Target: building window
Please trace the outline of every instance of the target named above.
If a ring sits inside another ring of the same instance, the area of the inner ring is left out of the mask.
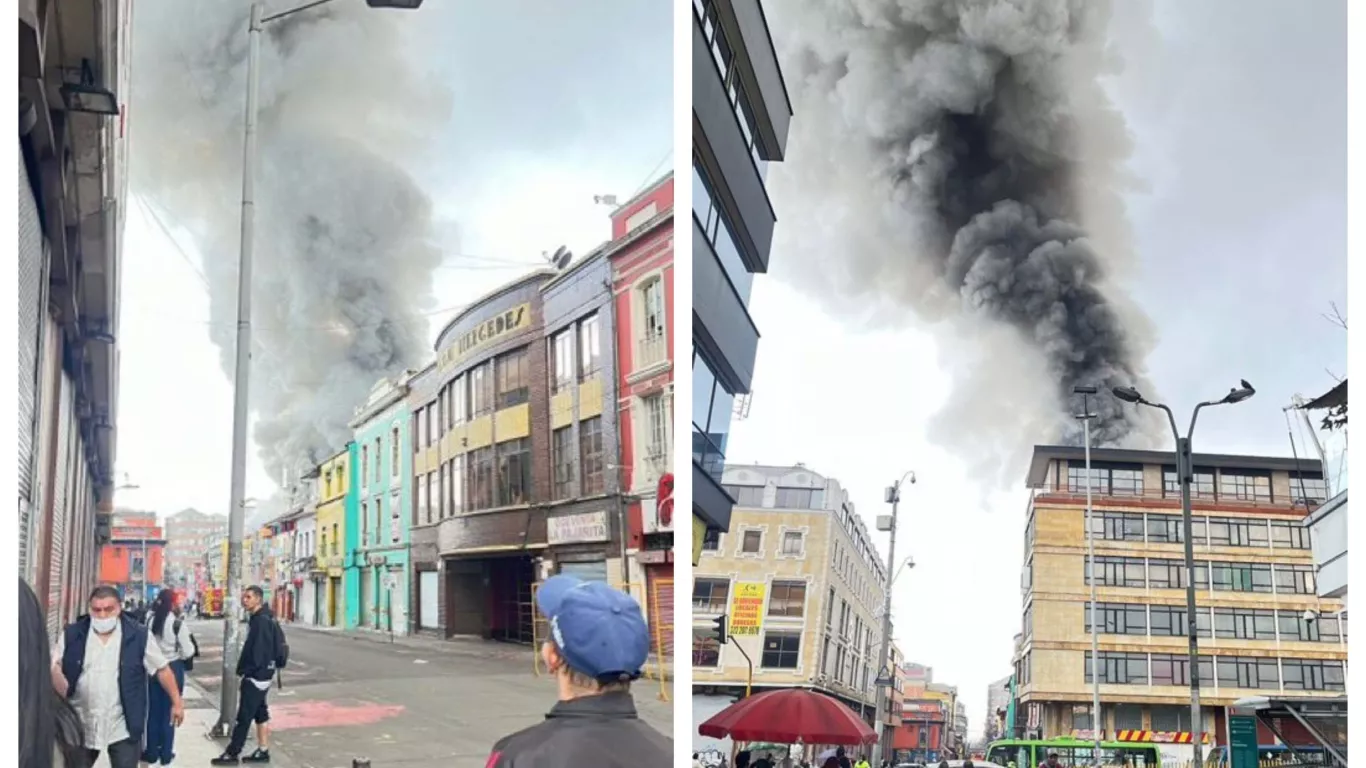
[[[645,418],[645,430],[644,451],[646,460],[652,468],[662,472],[668,467],[669,446],[671,442],[669,435],[669,426],[671,419],[664,393],[643,397],[641,403]]]
[[[1143,514],[1105,512],[1092,514],[1092,527],[1093,533],[1106,540],[1127,541],[1144,541],[1145,523]]]
[[[1226,687],[1248,689],[1279,689],[1279,673],[1276,658],[1253,658],[1224,656],[1217,659],[1219,686]]]
[[[416,490],[416,514],[417,520],[429,524],[432,522],[429,508],[429,499],[428,486],[425,475],[417,477]]]
[[[439,410],[438,405],[440,404],[435,402],[426,408],[427,423],[426,428],[427,440],[427,446],[432,446],[438,443],[440,435],[440,426],[438,418]]]
[[[1219,494],[1221,500],[1230,500],[1260,502],[1271,502],[1271,485],[1270,478],[1267,474],[1233,472],[1225,470],[1220,472],[1219,481]]]
[[[580,457],[583,468],[583,487],[581,495],[588,496],[605,493],[605,460],[602,431],[602,416],[580,421]]]
[[[693,598],[693,609],[695,613],[725,613],[727,609],[729,581],[723,579],[697,578],[694,585]]]
[[[800,557],[803,553],[803,533],[800,531],[784,531],[781,547],[781,554],[787,556]]]
[[[1208,526],[1209,544],[1215,546],[1267,547],[1270,539],[1266,519],[1226,518],[1210,518]]]
[[[1281,594],[1303,594],[1310,595],[1315,594],[1314,581],[1314,566],[1308,565],[1275,565],[1274,570],[1276,591]]]
[[[425,408],[418,408],[414,410],[413,418],[413,422],[415,429],[414,454],[425,447],[426,433],[426,425]]]
[[[741,547],[741,552],[745,554],[758,554],[761,550],[762,536],[762,532],[757,530],[747,530],[743,532]]]
[[[1178,732],[1191,730],[1190,710],[1189,706],[1165,705],[1155,705],[1150,707],[1151,731]]]
[[[1096,610],[1100,617],[1099,632],[1106,634],[1131,635],[1147,635],[1147,618],[1145,606],[1107,603],[1097,603]],[[1089,633],[1092,625],[1091,610],[1089,602],[1084,609],[1084,630]]]
[[[472,511],[492,508],[494,504],[494,448],[490,446],[474,450],[468,454],[468,460],[470,503],[469,507]]]
[[[1147,540],[1152,543],[1179,543],[1184,542],[1182,517],[1175,515],[1153,514],[1149,513],[1146,520]]]
[[[1185,565],[1182,561],[1171,559],[1149,559],[1148,564],[1148,586],[1155,589],[1183,589],[1187,586]],[[1201,576],[1201,569],[1208,567],[1203,564],[1197,564],[1197,585],[1202,584],[1207,576]]]
[[[1099,465],[1093,462],[1091,468],[1091,492],[1096,495],[1115,496],[1141,496],[1144,491],[1142,466],[1130,465]],[[1068,493],[1085,494],[1087,490],[1086,467],[1081,463],[1068,463]]]
[[[1187,637],[1188,633],[1188,616],[1185,606],[1150,605],[1149,610],[1149,623],[1151,636]],[[1197,616],[1203,615],[1208,617],[1209,608],[1197,608]],[[1208,626],[1206,632],[1204,636],[1208,636]]]
[[[497,447],[498,471],[498,505],[503,506],[528,504],[531,500],[531,462],[529,441],[526,437],[499,443]]]
[[[1284,688],[1288,690],[1318,690],[1345,691],[1345,676],[1342,662],[1304,659],[1282,659],[1281,666]]]
[[[599,317],[596,313],[585,318],[579,322],[578,344],[579,380],[584,381],[596,375],[599,371],[601,362],[600,341],[600,328]]]
[[[568,499],[573,493],[573,482],[575,475],[575,456],[572,427],[564,427],[553,431],[552,440],[553,500]]]
[[[390,478],[397,478],[400,474],[400,429],[396,426],[391,429],[391,448],[390,453],[391,467]]]
[[[706,241],[710,245],[733,289],[743,303],[747,300],[752,286],[753,274],[742,257],[736,243],[729,217],[716,202],[715,189],[707,174],[698,164],[697,157],[693,159],[693,216]]]
[[[443,463],[439,468],[439,483],[434,504],[436,508],[436,517],[438,520],[445,519],[448,513],[446,503],[449,493],[449,479],[450,467],[449,463]]]
[[[1217,562],[1210,563],[1214,590],[1268,593],[1272,592],[1272,573],[1270,564]]]
[[[1300,523],[1295,521],[1272,520],[1270,524],[1271,528],[1271,540],[1274,546],[1279,548],[1302,549],[1306,550],[1311,548],[1311,543],[1309,529]]]
[[[465,507],[464,495],[465,491],[464,456],[457,456],[450,461],[450,496],[447,509],[450,516],[463,514]]]
[[[784,509],[812,509],[813,493],[812,489],[780,487],[776,489],[775,508]]]
[[[1117,704],[1114,709],[1115,730],[1143,730],[1143,714],[1141,706],[1133,704]]]
[[[702,550],[714,552],[720,550],[720,545],[721,531],[710,528],[705,531],[702,544]]]
[[[768,615],[775,617],[799,618],[804,616],[806,589],[806,582],[790,582],[774,581],[771,586],[768,608]]]
[[[332,526],[332,550],[331,554],[335,556],[339,554],[339,525],[335,523]]]
[[[710,628],[693,628],[693,639],[692,663],[694,667],[711,668],[716,668],[719,664],[720,643]]]
[[[550,367],[552,372],[551,385],[551,395],[569,389],[574,379],[574,345],[575,337],[572,329],[562,331],[554,335],[550,341],[549,348],[551,360]]]
[[[735,501],[736,506],[748,508],[761,508],[763,504],[764,487],[760,486],[746,486],[726,485],[722,487]]]
[[[1088,489],[1086,468],[1084,464],[1076,463],[1068,463],[1068,492],[1075,494],[1085,494]],[[1091,475],[1090,490],[1095,495],[1109,495],[1109,470],[1093,465],[1091,469]]]
[[[1300,473],[1292,471],[1289,474],[1289,501],[1293,504],[1320,504],[1327,500],[1327,487],[1326,482],[1322,475],[1311,473]]]
[[[1191,490],[1191,499],[1216,499],[1215,491],[1216,485],[1214,469],[1196,468],[1192,477]],[[1181,493],[1179,481],[1177,474],[1173,468],[1168,467],[1163,469],[1164,485],[1164,496],[1171,498],[1180,498]]]
[[[390,510],[391,508],[391,519],[389,527],[391,532],[391,543],[397,543],[401,540],[399,523],[401,507],[399,492],[395,491],[391,497]]]
[[[1143,685],[1148,684],[1148,658],[1146,654],[1137,653],[1109,652],[1101,651],[1099,657],[1099,670],[1101,683],[1122,685],[1126,684]],[[1085,666],[1085,682],[1089,685],[1092,681],[1092,653],[1087,651],[1084,658]]]
[[[1276,641],[1276,620],[1274,611],[1238,608],[1215,608],[1213,612],[1213,624],[1215,636],[1219,638],[1235,638],[1249,640]]]
[[[494,410],[495,400],[492,360],[475,368],[469,372],[471,407],[471,417],[477,417],[487,415]]]
[[[369,532],[368,534],[369,524],[369,507],[368,502],[362,502],[361,506],[360,523],[361,521],[360,539],[361,545],[364,546],[368,544]]]
[[[527,402],[529,398],[529,365],[528,348],[522,348],[509,352],[496,359],[497,389],[497,408],[507,408]]]
[[[362,480],[369,476],[369,452],[367,446],[361,446],[361,457],[362,469],[361,476]]]
[[[800,632],[775,631],[764,632],[764,641],[761,659],[761,667],[769,669],[796,669],[799,664],[800,639]]]
[[[663,358],[666,335],[666,312],[664,292],[664,282],[662,277],[655,277],[646,282],[639,290],[642,310],[642,326],[641,331],[642,363],[647,366]],[[652,354],[645,351],[650,350],[659,350]]]
[[[373,479],[375,483],[379,483],[382,476],[382,438],[376,437],[374,445],[374,466]]]
[[[700,354],[694,347],[693,362],[692,460],[719,484],[722,480],[725,450],[735,397],[714,374],[704,354]]]
[[[1144,572],[1144,560],[1140,558],[1132,558],[1101,556],[1095,558],[1094,569],[1098,586],[1127,587],[1144,587],[1146,583]],[[1091,575],[1087,573],[1087,584],[1091,584]]]

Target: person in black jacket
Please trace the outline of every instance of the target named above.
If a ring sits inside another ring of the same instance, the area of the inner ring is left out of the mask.
[[[630,690],[630,681],[639,678],[649,652],[649,634],[640,606],[631,596],[602,582],[582,581],[569,575],[556,575],[543,583],[535,596],[538,608],[548,621],[551,634],[539,652],[557,684],[558,700],[543,722],[497,741],[486,768],[548,768],[592,766],[598,768],[672,765],[672,741],[639,719]]]
[[[269,607],[264,604],[263,592],[259,586],[253,585],[243,589],[242,605],[250,615],[247,636],[238,658],[236,672],[241,678],[237,716],[228,746],[220,756],[211,760],[211,765],[237,765],[241,763],[269,763],[269,712],[266,699],[276,672],[282,644],[281,631]],[[241,756],[252,721],[256,722],[257,749],[248,756]]]

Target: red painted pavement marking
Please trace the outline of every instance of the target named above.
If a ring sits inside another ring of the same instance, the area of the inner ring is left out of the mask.
[[[294,703],[270,705],[270,724],[273,730],[369,725],[397,716],[406,710],[403,705],[383,705],[365,702],[355,706],[343,706],[324,701],[303,701]]]

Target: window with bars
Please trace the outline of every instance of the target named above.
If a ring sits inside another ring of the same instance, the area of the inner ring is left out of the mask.
[[[806,591],[806,583],[799,581],[774,581],[771,585],[767,612],[769,616],[793,618],[801,618],[804,614]]]
[[[1105,651],[1099,653],[1099,674],[1101,683],[1116,685],[1148,685],[1148,659],[1147,654]],[[1092,653],[1088,651],[1084,653],[1085,673],[1085,682],[1089,684],[1093,682],[1092,671]]]
[[[1098,625],[1100,633],[1123,635],[1147,635],[1147,607],[1137,604],[1097,603],[1096,612],[1100,617]],[[1084,610],[1084,630],[1089,633],[1092,627],[1092,614],[1090,604],[1086,603]]]
[[[643,339],[647,341],[664,340],[666,333],[666,313],[664,295],[664,283],[662,278],[655,277],[639,289],[642,301]]]
[[[664,394],[660,393],[642,398],[642,407],[645,417],[645,457],[651,465],[661,470],[668,465],[670,416]]]
[[[1271,502],[1271,480],[1269,475],[1261,473],[1239,472],[1225,470],[1220,472],[1219,479],[1219,495],[1221,500],[1234,501]]]
[[[1094,575],[1097,585],[1101,586],[1122,587],[1143,587],[1146,583],[1144,572],[1144,560],[1140,558],[1131,558],[1108,556],[1099,556],[1094,559]],[[1087,585],[1091,583],[1092,574],[1087,573]]]

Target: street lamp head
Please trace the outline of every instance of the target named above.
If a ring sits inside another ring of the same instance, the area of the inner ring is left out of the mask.
[[[1097,387],[1093,386],[1083,386],[1079,385],[1073,387],[1073,393],[1081,395],[1095,395],[1098,391]]]
[[[1232,404],[1240,402],[1250,398],[1255,394],[1255,390],[1250,383],[1245,380],[1240,380],[1240,388],[1231,388],[1229,392],[1222,401],[1224,404]]]
[[[1143,399],[1141,394],[1134,387],[1113,387],[1112,392],[1116,398],[1128,403],[1140,403]]]

